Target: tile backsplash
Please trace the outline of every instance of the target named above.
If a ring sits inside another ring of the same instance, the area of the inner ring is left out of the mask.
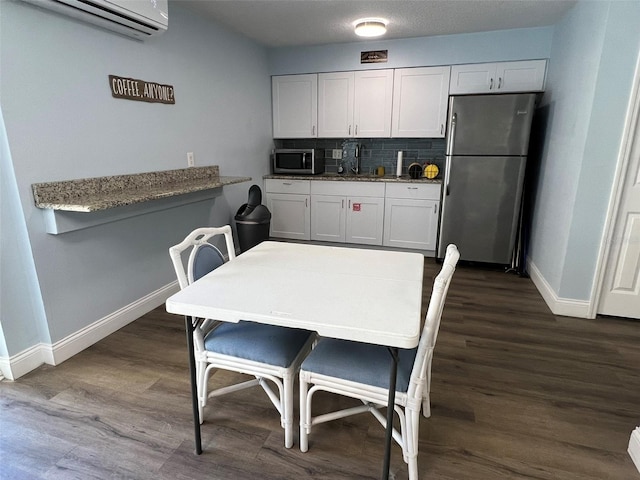
[[[325,173],[336,173],[341,163],[346,171],[355,166],[355,155],[356,145],[360,145],[361,159],[360,165],[362,173],[374,173],[377,167],[384,166],[387,174],[394,174],[396,170],[398,150],[403,152],[403,174],[408,174],[408,168],[411,163],[417,162],[421,165],[429,163],[434,163],[443,171],[445,153],[445,139],[438,138],[426,139],[392,139],[388,138],[332,139],[278,139],[274,140],[275,148],[312,148],[324,150],[325,160]],[[340,149],[342,153],[342,159],[332,159],[333,149]]]

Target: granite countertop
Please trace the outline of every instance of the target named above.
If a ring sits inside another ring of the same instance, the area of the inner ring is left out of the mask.
[[[442,184],[442,178],[429,179],[422,177],[417,179],[413,179],[406,175],[399,177],[392,175],[379,176],[370,174],[362,174],[356,175],[352,174],[324,173],[315,175],[291,175],[273,174],[265,175],[263,179],[278,179],[289,180],[293,179],[304,180],[333,181],[353,181],[405,183],[425,183]]]
[[[91,212],[150,201],[205,190],[218,188],[227,185],[249,181],[251,177],[220,177],[218,166],[208,166],[125,175],[110,176],[32,184],[32,190],[37,208],[79,212]]]

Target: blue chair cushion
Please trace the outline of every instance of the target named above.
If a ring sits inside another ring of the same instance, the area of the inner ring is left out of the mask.
[[[224,258],[219,250],[215,246],[205,243],[195,248],[197,249],[192,253],[194,254],[192,269],[193,281],[197,280],[224,264]]]
[[[324,338],[318,342],[316,347],[303,362],[301,368],[303,370],[387,389],[389,388],[389,377],[392,359],[388,347],[343,340]],[[396,382],[396,391],[407,393],[411,373],[417,350],[418,349],[399,349],[398,355],[399,359]]]
[[[290,366],[312,333],[304,330],[242,321],[238,323],[222,323],[205,337],[205,350],[212,352],[286,368]]]

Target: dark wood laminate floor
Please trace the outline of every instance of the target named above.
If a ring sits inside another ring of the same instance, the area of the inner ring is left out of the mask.
[[[454,276],[435,352],[432,391],[433,417],[421,420],[419,467],[421,479],[576,479],[639,479],[639,475],[626,451],[631,431],[640,423],[640,321],[609,318],[589,320],[552,316],[530,280],[505,273],[461,266]],[[182,319],[165,313],[162,306],[57,367],[44,366],[14,382],[0,382],[0,479],[374,479],[380,477],[383,430],[369,414],[317,426],[311,434],[309,453],[285,449],[278,416],[260,389],[241,392],[210,402],[202,430],[204,454],[194,456],[185,337]],[[398,447],[393,446],[392,477],[406,478],[407,470]],[[351,404],[349,400],[318,393],[315,408]],[[439,267],[430,259],[426,261],[424,305],[428,300],[430,284]],[[219,371],[213,382],[224,383],[237,375]]]

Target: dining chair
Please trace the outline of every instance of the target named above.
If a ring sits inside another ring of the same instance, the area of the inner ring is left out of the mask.
[[[281,416],[281,425],[285,431],[285,447],[290,448],[293,443],[293,387],[295,378],[301,362],[309,352],[316,335],[309,331],[248,322],[229,323],[208,319],[194,319],[194,348],[199,419],[202,425],[204,418],[204,410],[208,399],[258,385],[262,387]],[[233,261],[236,257],[231,227],[227,225],[222,227],[199,228],[190,233],[183,241],[169,249],[170,254],[180,288],[184,288],[224,264],[224,254],[209,240],[216,236],[224,234],[228,260]],[[208,379],[217,368],[252,375],[254,379],[208,391]],[[189,252],[186,270],[184,263],[185,252]],[[272,384],[276,385],[278,393],[272,388]]]
[[[300,450],[305,453],[308,449],[308,439],[312,426],[356,414],[370,412],[386,428],[386,416],[378,410],[386,407],[388,402],[389,376],[391,357],[388,347],[336,339],[322,338],[303,362],[300,371]],[[430,390],[432,357],[446,296],[459,256],[458,248],[452,244],[447,247],[442,267],[434,282],[425,322],[417,348],[411,349],[399,349],[397,379],[394,409],[399,418],[400,431],[394,428],[392,437],[402,447],[404,461],[408,464],[409,480],[418,480],[417,464],[420,411],[422,406],[425,417],[430,417]],[[363,405],[311,417],[312,397],[318,391],[325,391],[361,400]]]

